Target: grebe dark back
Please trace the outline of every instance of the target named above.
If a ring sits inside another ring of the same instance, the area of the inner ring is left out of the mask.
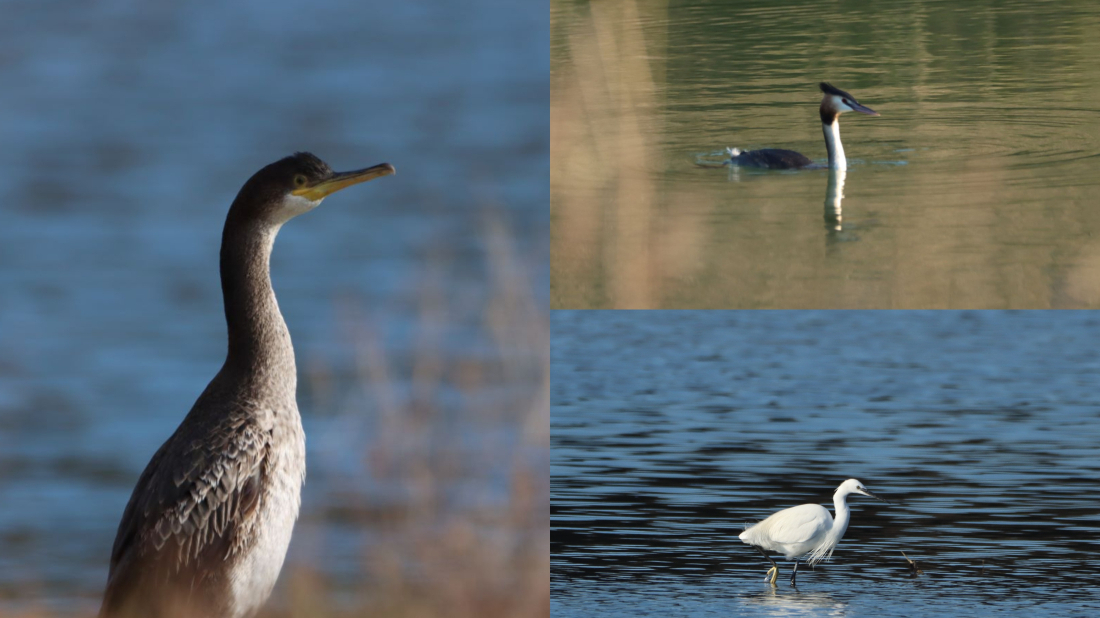
[[[846,112],[853,111],[872,116],[880,116],[877,112],[860,104],[852,95],[825,82],[821,82],[819,86],[824,95],[819,109],[829,160],[829,168],[846,170],[846,161],[839,131],[839,115]],[[764,149],[748,151],[733,148],[729,150],[731,164],[742,166],[775,169],[795,169],[808,167],[814,164],[809,158],[795,151],[780,149]]]

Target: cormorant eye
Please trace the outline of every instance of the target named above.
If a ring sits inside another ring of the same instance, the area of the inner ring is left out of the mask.
[[[305,186],[307,180],[304,175],[299,174],[295,176],[294,181],[295,185],[299,187]]]

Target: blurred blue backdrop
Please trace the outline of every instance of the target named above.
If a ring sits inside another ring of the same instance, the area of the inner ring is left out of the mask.
[[[348,445],[347,421],[324,416],[324,411],[378,411],[377,398],[362,393],[364,347],[388,360],[391,404],[404,408],[417,396],[408,375],[428,347],[448,365],[527,355],[532,348],[501,349],[509,334],[485,318],[493,294],[531,296],[533,307],[545,306],[548,287],[549,70],[547,5],[486,0],[367,3],[338,0],[315,2],[7,2],[0,30],[0,183],[4,188],[0,229],[0,596],[8,607],[33,604],[59,614],[92,610],[105,579],[110,542],[130,489],[154,450],[172,431],[224,359],[224,328],[217,268],[221,227],[228,207],[243,182],[261,166],[301,149],[315,153],[339,171],[390,161],[398,175],[330,197],[317,211],[293,221],[281,233],[272,259],[273,281],[297,347],[311,468],[303,519],[325,529],[326,478],[357,475],[364,445]],[[363,544],[344,537],[323,552],[324,568],[352,580]],[[494,384],[497,406],[511,411],[537,387],[537,371]],[[445,370],[426,406],[457,411],[448,426],[462,425],[462,404],[448,403]],[[523,420],[501,414],[495,425],[515,443]],[[470,475],[506,492],[508,478],[490,470]],[[290,561],[314,562],[296,543]],[[525,317],[497,318],[519,332]]]

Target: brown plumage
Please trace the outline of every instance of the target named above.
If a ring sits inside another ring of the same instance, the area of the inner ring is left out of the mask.
[[[271,286],[268,262],[275,237],[282,223],[317,206],[325,195],[355,183],[394,173],[388,164],[337,175],[316,156],[300,152],[263,168],[242,187],[229,211],[223,233],[220,266],[228,334],[227,360],[171,437],[157,450],[139,479],[121,519],[112,552],[101,618],[241,618],[255,613],[269,595],[280,571],[300,502],[300,489],[305,477],[305,442],[296,400],[296,370],[291,340]]]

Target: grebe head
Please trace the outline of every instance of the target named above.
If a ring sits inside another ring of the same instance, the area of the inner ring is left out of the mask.
[[[850,94],[837,88],[826,82],[821,82],[819,86],[824,95],[820,108],[821,121],[826,124],[832,124],[841,113],[853,111],[872,116],[880,116],[877,112],[861,104]]]

